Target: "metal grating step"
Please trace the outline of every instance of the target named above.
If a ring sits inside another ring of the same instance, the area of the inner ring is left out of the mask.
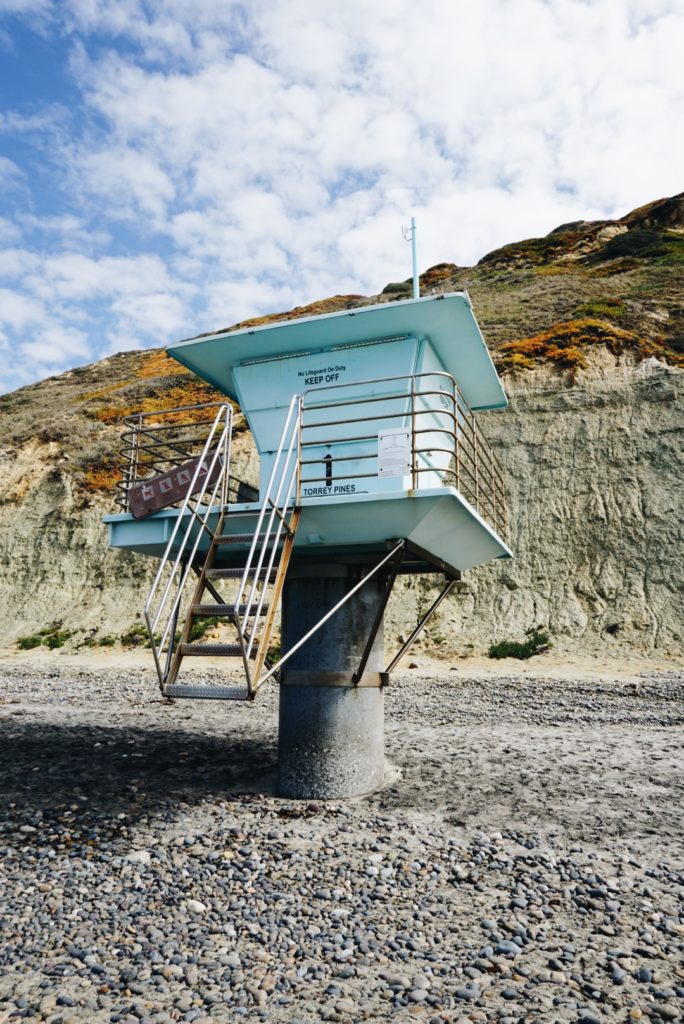
[[[184,643],[179,645],[179,651],[182,656],[215,656],[234,657],[242,655],[240,644],[210,643],[201,644],[195,643]]]
[[[247,615],[248,606],[243,604],[239,605],[234,604],[214,603],[201,603],[203,604],[194,605],[191,610],[193,614],[204,616],[228,616],[237,614],[243,616]],[[250,609],[249,617],[252,618],[257,614],[258,604],[254,604]],[[261,608],[261,612],[268,611],[269,604],[263,604]]]
[[[251,699],[250,693],[244,686],[210,685],[174,683],[164,687],[164,696],[174,698],[181,698],[219,700],[239,700],[246,701]]]
[[[238,544],[251,543],[254,539],[255,534],[230,534],[228,535],[222,534],[216,536],[215,540],[217,544]],[[271,534],[259,534],[257,537],[257,543],[261,544],[265,543],[272,542],[274,538]],[[278,544],[284,542],[286,534],[284,528],[278,540]]]
[[[213,568],[207,570],[206,577],[210,579],[238,579],[242,577],[244,573],[244,568]],[[258,578],[263,581],[269,576],[269,581],[273,582],[276,578],[276,570],[272,569],[269,575],[266,569],[262,569],[258,574]],[[254,577],[256,573],[250,572],[250,580]]]

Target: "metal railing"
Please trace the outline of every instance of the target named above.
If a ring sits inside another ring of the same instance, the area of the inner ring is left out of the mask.
[[[210,517],[217,514],[221,520],[228,497],[233,415],[232,407],[227,403],[221,405],[211,425],[186,495],[182,503],[144,607],[144,615],[161,686],[167,675],[173,654],[176,628],[187,581],[194,565],[203,537],[213,541],[215,534],[209,524]]]
[[[244,656],[250,690],[256,691],[267,656],[267,652],[299,517],[301,399],[295,395],[291,400],[274,460],[236,598],[238,628],[245,641]],[[248,666],[255,644],[258,644],[253,673]],[[257,639],[258,626],[265,613],[261,636]],[[269,591],[268,585],[274,573],[273,588]],[[268,608],[263,605],[267,592],[269,596]],[[281,541],[284,546],[279,552]]]
[[[410,436],[410,486],[416,490],[437,486],[454,486],[478,513],[506,542],[510,536],[502,468],[452,376],[442,370],[330,385],[309,389],[291,402],[279,452],[302,463],[296,478],[304,498],[315,484],[323,498],[332,479],[357,484],[379,476],[378,434],[382,429],[404,428]],[[122,477],[117,502],[123,510],[129,511],[128,491],[137,484],[197,457],[203,449],[215,420],[211,411],[227,407],[216,402],[128,416],[120,454]],[[259,500],[258,490],[229,476],[225,486],[228,502]],[[282,440],[295,423],[302,441]],[[260,501],[261,515],[275,516],[269,500]],[[334,445],[336,451],[326,464],[324,452]]]
[[[130,511],[128,492],[140,483],[184,465],[198,457],[203,450],[213,427],[218,411],[226,407],[228,403],[215,402],[154,411],[127,416],[123,420],[125,427],[121,436],[122,443],[117,453],[121,477],[116,487],[116,503],[123,512]],[[231,477],[227,482],[227,495],[230,502],[258,500],[258,489]],[[183,503],[181,498],[176,505]]]
[[[378,478],[380,471],[378,435],[381,430],[405,430],[410,437],[410,451],[406,470],[414,490],[434,486],[454,486],[484,520],[507,542],[509,533],[503,473],[499,462],[477,424],[453,377],[444,371],[431,371],[412,375],[382,378],[316,387],[303,392],[301,412],[301,486],[304,497],[315,484],[323,495],[329,487]],[[325,454],[335,445],[335,455]],[[345,446],[348,454],[340,454],[341,446]]]

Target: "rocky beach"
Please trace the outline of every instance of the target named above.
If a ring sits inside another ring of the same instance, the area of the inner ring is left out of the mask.
[[[379,3],[212,0],[0,0],[0,719],[0,1024],[684,1024],[684,132],[684,0]]]
[[[125,1022],[301,1021],[539,1022],[678,1021],[684,1018],[684,859],[682,851],[684,672],[556,675],[542,671],[405,670],[386,691],[387,784],[383,790],[352,801],[308,804],[275,796],[277,694],[272,687],[253,705],[160,702],[153,673],[140,661],[109,668],[54,655],[41,661],[11,657],[0,662],[1,863],[0,1021]]]

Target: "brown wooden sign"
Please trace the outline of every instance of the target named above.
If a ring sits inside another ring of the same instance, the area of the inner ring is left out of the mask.
[[[128,500],[129,508],[134,518],[138,519],[183,500],[187,495],[196,470],[201,460],[197,458],[176,467],[161,475],[145,480],[128,490]],[[207,479],[207,475],[211,461],[208,457],[201,465],[192,493],[199,491],[203,486],[212,487],[221,472],[222,464],[218,458]]]

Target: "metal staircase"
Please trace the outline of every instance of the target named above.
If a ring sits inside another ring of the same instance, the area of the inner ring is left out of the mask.
[[[262,498],[254,532],[238,531],[246,513],[232,510],[227,502],[233,420],[232,408],[226,403],[218,411],[174,526],[143,610],[162,692],[165,697],[229,700],[253,700],[262,682],[274,672],[267,655],[299,518],[300,400],[296,395],[291,402],[266,490]],[[214,657],[241,658],[244,678],[240,683],[179,682],[182,665],[186,657]],[[206,642],[193,638],[193,627],[199,617],[213,617],[227,625],[231,637],[224,642]],[[205,483],[197,488],[202,467]]]

